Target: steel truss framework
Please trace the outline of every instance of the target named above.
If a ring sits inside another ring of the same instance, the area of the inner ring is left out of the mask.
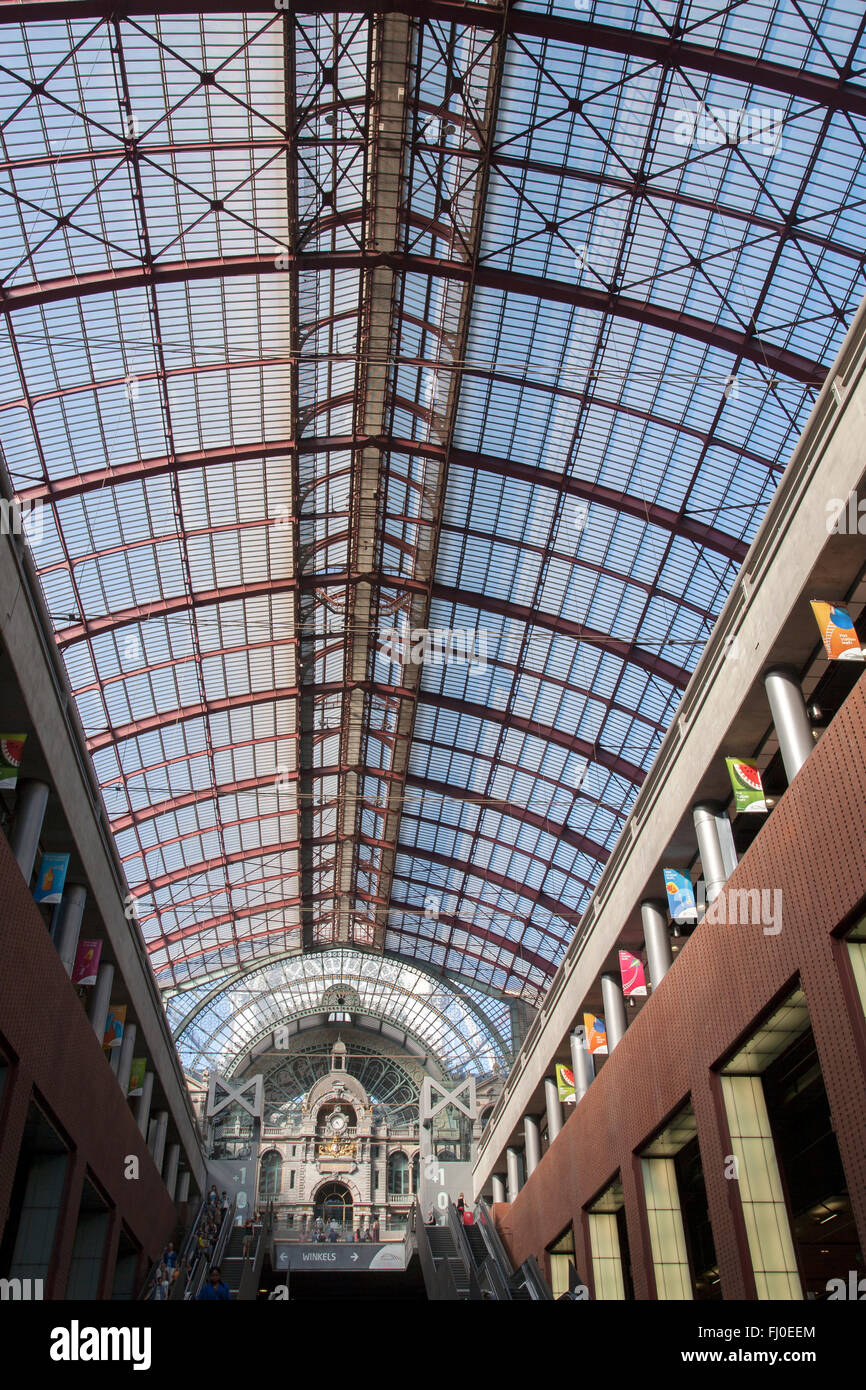
[[[515,1049],[508,1002],[482,993],[447,975],[405,960],[342,948],[276,960],[218,977],[170,996],[167,1011],[183,1065],[193,1073],[216,1068],[231,1076],[239,1066],[246,1072],[256,1048],[287,1021],[306,1018],[314,1023],[324,1022],[332,1005],[327,1002],[335,989],[352,991],[352,1024],[367,1031],[379,1020],[398,1030],[397,1037],[413,1039],[418,1056],[432,1058],[444,1076],[509,1069]],[[294,1037],[289,1048],[294,1053],[301,1044]]]
[[[4,488],[42,513],[31,547],[158,982],[168,990],[295,952],[355,948],[418,961],[537,1004],[579,920],[865,285],[863,240],[866,20],[855,0],[653,4],[646,0],[478,4],[301,0],[284,11],[255,4],[0,3],[4,39],[2,133],[4,371],[0,387]],[[381,637],[400,626],[481,631],[487,661],[415,664]]]

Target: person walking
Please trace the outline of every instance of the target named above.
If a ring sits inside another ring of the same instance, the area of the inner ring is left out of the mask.
[[[198,1301],[230,1301],[231,1296],[228,1286],[222,1281],[220,1267],[215,1265],[210,1269],[208,1282],[204,1286],[198,1295]]]
[[[378,1243],[380,1239],[380,1225],[378,1216],[376,1216],[372,1222],[371,1231],[371,1238],[373,1243]]]

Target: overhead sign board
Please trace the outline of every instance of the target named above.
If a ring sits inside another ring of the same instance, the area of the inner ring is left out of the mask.
[[[302,1244],[274,1241],[274,1265],[277,1270],[316,1272],[396,1272],[405,1270],[405,1245],[402,1241],[382,1244],[364,1243]]]

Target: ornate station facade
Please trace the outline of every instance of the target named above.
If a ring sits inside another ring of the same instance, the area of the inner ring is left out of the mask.
[[[344,1238],[358,1229],[363,1235],[377,1219],[383,1236],[403,1229],[419,1188],[419,1094],[425,1075],[435,1074],[435,1081],[443,1081],[438,1068],[427,1066],[385,1038],[377,1038],[351,1025],[305,1032],[302,1043],[285,1056],[262,1056],[257,1065],[264,1078],[265,1107],[259,1156],[257,1189],[259,1205],[273,1200],[277,1223],[302,1239],[312,1233],[318,1221],[336,1221]],[[474,1142],[503,1083],[496,1071],[478,1082],[478,1116],[470,1137]]]

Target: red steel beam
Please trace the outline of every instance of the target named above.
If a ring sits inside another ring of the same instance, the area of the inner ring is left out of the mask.
[[[494,800],[468,789],[408,774],[405,779],[406,785],[431,792],[447,800],[456,800],[481,806],[490,811],[532,826],[571,846],[594,859],[600,864],[604,864],[609,856],[609,851],[586,836],[573,830],[566,824],[553,821],[550,817],[502,800]],[[513,852],[537,859],[538,855],[514,845]]]
[[[570,304],[599,314],[620,317],[669,333],[684,336],[754,362],[772,371],[819,387],[823,383],[827,369],[800,354],[761,340],[752,324],[745,332],[661,305],[595,289],[517,272],[418,255],[342,251],[284,254],[284,267],[326,272],[343,268],[368,272],[387,267],[399,274],[423,274],[467,281],[472,277],[477,286],[499,289],[510,294]],[[0,311],[5,312],[126,289],[202,279],[282,273],[276,266],[276,256],[248,255],[125,267],[3,288],[0,298]]]
[[[438,693],[422,690],[419,699],[422,704],[463,714],[481,721],[495,721],[547,741],[596,763],[637,786],[641,785],[646,775],[644,769],[615,754],[574,734],[509,711]],[[653,723],[652,728],[660,727]]]
[[[419,858],[436,864],[470,878],[480,879],[513,894],[517,897],[536,902],[552,914],[576,926],[581,918],[581,913],[567,907],[542,890],[528,887],[523,883],[484,867],[418,846],[411,846],[398,841],[396,851],[397,857]],[[459,890],[451,888],[447,891],[457,894]]]
[[[303,454],[373,447],[425,457],[444,458],[444,450],[434,443],[394,437],[325,436],[295,442],[286,440],[213,447],[207,450],[137,460],[55,480],[19,492],[21,501],[49,500],[54,502],[132,480],[191,469],[272,457],[288,457],[293,447]],[[543,487],[631,515],[718,552],[737,564],[743,563],[748,545],[725,532],[651,501],[580,477],[559,474],[511,459],[455,448],[449,454],[451,464],[501,477],[517,479],[535,487]],[[341,538],[328,537],[327,545]]]
[[[686,40],[684,27],[672,24],[670,33],[644,33],[630,26],[619,28],[592,20],[518,9],[506,9],[460,0],[292,0],[292,13],[299,15],[347,15],[400,14],[457,25],[460,29],[471,27],[548,40],[585,49],[597,49],[667,68],[687,69],[782,93],[828,108],[866,116],[866,89],[838,78],[723,49],[706,47]],[[210,0],[205,4],[191,0],[55,0],[1,0],[0,23],[41,24],[55,25],[68,20],[142,16],[273,14],[273,5],[264,0]]]
[[[285,700],[297,699],[300,693],[299,687],[283,687],[266,691],[250,691],[175,709],[143,718],[115,728],[110,728],[87,739],[87,750],[92,753],[139,735],[193,719],[238,708],[252,707],[263,703],[272,704]]]

